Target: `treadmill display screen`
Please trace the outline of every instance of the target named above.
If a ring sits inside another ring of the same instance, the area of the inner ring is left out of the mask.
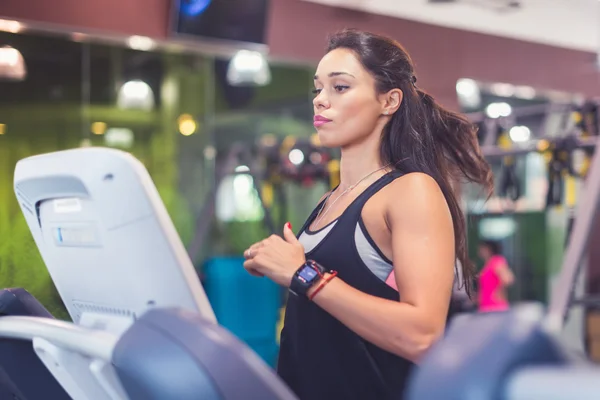
[[[89,223],[85,224],[69,224],[53,227],[52,229],[55,245],[66,247],[95,247],[100,246],[97,231],[95,224]]]

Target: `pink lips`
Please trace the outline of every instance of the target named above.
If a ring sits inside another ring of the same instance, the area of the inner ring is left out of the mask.
[[[315,115],[313,124],[315,127],[319,127],[329,122],[331,122],[331,120],[326,118],[319,115]]]

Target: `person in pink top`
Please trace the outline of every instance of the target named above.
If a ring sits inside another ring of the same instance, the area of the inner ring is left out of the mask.
[[[484,261],[484,266],[478,278],[479,283],[478,298],[479,311],[483,312],[504,311],[509,309],[509,304],[506,294],[506,288],[514,282],[514,276],[508,265],[507,261],[501,254],[500,246],[497,242],[489,241],[482,241],[479,246],[479,255]]]

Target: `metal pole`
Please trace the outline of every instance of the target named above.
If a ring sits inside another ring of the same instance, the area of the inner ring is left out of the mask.
[[[81,132],[84,140],[90,140],[90,130],[89,111],[91,99],[91,51],[89,43],[85,42],[82,47],[82,65],[81,63],[82,71],[81,94],[81,118],[80,122],[81,126]]]
[[[260,177],[256,172],[257,168],[255,168],[256,162],[253,162],[253,158],[250,152],[247,148],[243,150],[242,157],[246,164],[250,166],[250,172],[245,172],[250,174],[253,180],[253,185],[263,208],[264,214],[264,221],[270,234],[276,234],[276,229],[271,211],[264,201],[261,190],[260,185]]]
[[[549,306],[548,322],[556,329],[561,329],[568,315],[569,307],[573,299],[575,285],[581,269],[582,260],[584,256],[600,202],[600,152],[596,151],[593,157],[589,173],[586,179],[585,192],[578,207],[569,243],[564,257],[557,287]]]
[[[204,157],[204,166],[208,173],[206,174],[207,180],[207,186],[212,187],[216,179],[218,172],[216,166],[216,150],[217,146],[216,139],[216,114],[215,110],[216,96],[214,64],[214,58],[208,57],[203,60],[202,70],[204,77],[204,116],[203,120],[206,134],[205,148],[211,147],[215,150],[212,157]]]

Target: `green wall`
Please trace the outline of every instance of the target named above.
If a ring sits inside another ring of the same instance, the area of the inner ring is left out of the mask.
[[[203,149],[215,139],[225,147],[234,140],[253,141],[256,136],[267,133],[308,137],[313,131],[310,121],[303,121],[281,114],[282,104],[292,102],[303,104],[310,110],[309,93],[312,70],[304,68],[272,67],[272,83],[266,87],[256,88],[249,103],[242,110],[231,110],[225,101],[222,89],[211,77],[212,62],[209,58],[190,64],[188,55],[161,54],[163,76],[160,86],[160,105],[152,112],[118,109],[112,105],[93,104],[84,106],[77,102],[40,103],[19,101],[0,104],[0,123],[6,124],[6,133],[0,136],[0,287],[22,287],[28,290],[58,318],[68,317],[35,245],[16,201],[13,190],[13,175],[16,162],[28,156],[78,147],[86,137],[94,146],[104,146],[104,137],[91,134],[88,130],[91,122],[102,121],[113,127],[129,128],[135,133],[134,147],[126,149],[143,162],[151,175],[183,241],[187,246],[193,235],[195,218],[209,189],[213,172],[210,164],[203,159]],[[203,257],[219,254],[238,254],[250,244],[263,238],[267,233],[261,221],[250,223],[213,224],[211,238]],[[183,113],[190,113],[198,120],[198,133],[184,138],[177,130],[177,117]],[[313,205],[304,203],[302,208],[295,207],[293,194],[287,207],[290,216],[297,227]],[[206,125],[214,111],[213,126]],[[320,197],[322,190],[317,190],[314,201]],[[121,68],[115,64],[112,73]],[[111,63],[120,62],[118,56]],[[305,208],[307,212],[293,212]],[[123,78],[116,73],[114,79]]]
[[[57,317],[68,318],[63,306],[36,247],[16,201],[13,190],[13,178],[14,168],[18,160],[33,155],[78,147],[84,137],[89,137],[92,145],[103,145],[103,136],[91,137],[88,131],[83,132],[81,118],[82,108],[80,104],[3,106],[0,110],[3,116],[2,121],[7,127],[6,133],[0,137],[0,287],[23,287],[31,293]],[[89,121],[104,121],[110,126],[128,127],[134,132],[135,140],[132,148],[126,149],[143,162],[151,175],[164,202],[183,240],[189,240],[192,228],[189,207],[178,191],[177,146],[176,118],[178,114],[177,104],[163,101],[162,107],[154,112],[119,110],[114,107],[93,106],[88,108]],[[175,68],[165,75],[165,82],[176,87],[182,82]]]

